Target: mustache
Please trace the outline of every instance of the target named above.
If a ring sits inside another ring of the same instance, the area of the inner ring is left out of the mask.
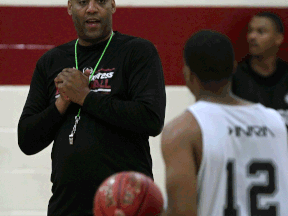
[[[258,46],[258,43],[254,40],[250,40],[252,41],[248,41],[248,43],[249,45]]]

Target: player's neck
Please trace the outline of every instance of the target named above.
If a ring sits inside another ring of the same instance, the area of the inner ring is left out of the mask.
[[[84,39],[79,37],[79,44],[83,46],[91,46],[97,44],[98,44],[109,39],[111,35],[112,33],[113,35],[113,31],[111,29],[111,32],[107,35],[106,36],[93,39]]]
[[[196,101],[205,101],[219,104],[236,105],[241,105],[242,103],[236,99],[231,96],[227,93],[227,95],[209,95],[203,96],[198,100]]]
[[[213,91],[209,90],[210,91],[204,91],[202,90],[198,97],[195,99],[198,101],[206,101],[214,103],[224,104],[231,105],[245,105],[250,104],[249,102],[239,98],[233,96],[235,95],[231,94],[231,85],[230,83],[217,90]]]
[[[276,64],[277,58],[276,53],[275,55],[265,56],[253,56],[251,60],[251,66],[254,71],[259,74],[263,76],[268,76],[274,73],[276,69]]]

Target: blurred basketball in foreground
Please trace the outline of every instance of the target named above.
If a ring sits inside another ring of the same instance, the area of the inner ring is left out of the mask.
[[[163,209],[163,199],[161,191],[151,178],[143,174],[136,172],[121,172],[107,178],[100,186],[95,195],[94,204],[94,216],[113,216],[117,210],[122,210],[125,214],[125,216],[142,216],[140,215],[151,216],[160,215]]]

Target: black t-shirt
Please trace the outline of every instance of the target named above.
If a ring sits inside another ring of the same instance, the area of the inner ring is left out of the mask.
[[[283,60],[278,58],[277,61],[276,71],[272,75],[268,76],[262,76],[254,71],[251,67],[251,57],[249,57],[238,64],[237,70],[233,77],[232,88],[232,92],[236,95],[242,98],[256,103],[258,102],[266,106],[277,110],[284,118],[286,122],[286,125],[288,125],[288,64]]]
[[[55,99],[59,96],[55,89],[54,78],[65,68],[75,67],[75,40],[57,47],[49,51],[41,57],[37,63],[30,86],[30,90],[18,126],[18,142],[22,151],[27,154],[35,154],[45,148],[53,141],[52,158],[52,169],[51,180],[53,184],[52,190],[53,194],[49,203],[48,214],[53,216],[92,215],[92,205],[94,193],[104,179],[117,172],[131,170],[141,172],[153,178],[152,169],[152,162],[149,144],[149,136],[157,136],[163,128],[166,102],[165,86],[161,62],[155,46],[149,41],[115,32],[110,44],[95,73],[90,84],[90,91],[81,108],[80,118],[74,138],[74,145],[69,145],[69,136],[71,132],[80,106],[72,103],[63,117],[58,111],[55,105]],[[105,41],[92,46],[85,47],[78,44],[77,49],[79,70],[83,71],[88,68],[94,68],[107,43]]]

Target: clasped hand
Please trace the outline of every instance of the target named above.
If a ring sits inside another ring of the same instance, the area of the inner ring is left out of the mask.
[[[91,71],[87,70],[83,73],[75,68],[64,68],[58,75],[54,80],[55,84],[58,89],[61,96],[62,97],[67,101],[71,101],[78,104],[82,106],[86,97],[89,93],[90,92],[89,85],[89,78],[90,72]]]

